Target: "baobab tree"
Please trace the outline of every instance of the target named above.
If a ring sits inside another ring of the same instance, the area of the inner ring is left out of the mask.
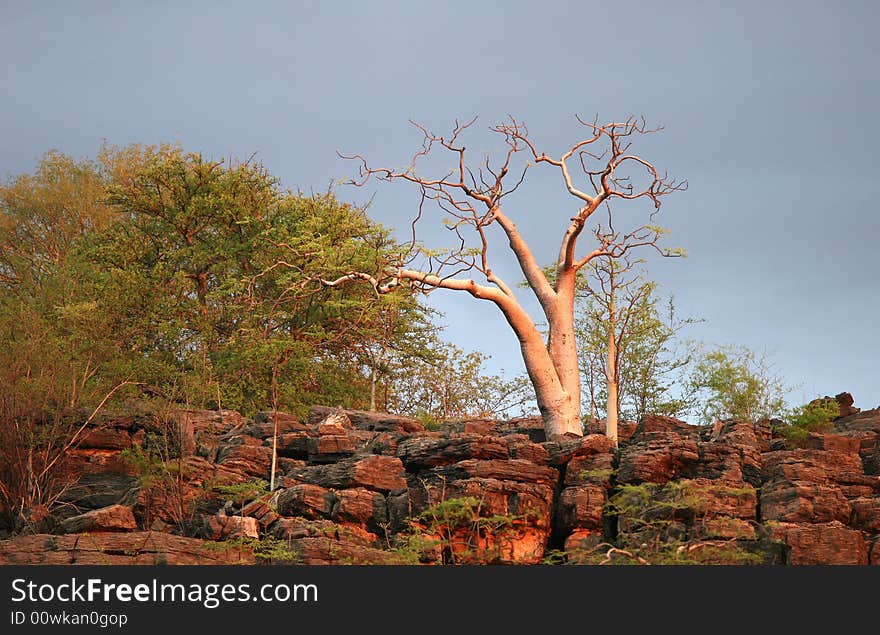
[[[470,163],[461,139],[477,119],[455,125],[450,135],[440,136],[413,122],[423,135],[422,145],[404,169],[373,168],[362,155],[340,156],[358,162],[358,176],[350,183],[363,187],[372,177],[386,182],[405,181],[417,189],[421,197],[412,224],[412,240],[399,257],[380,272],[349,271],[332,280],[320,280],[327,287],[358,280],[369,282],[379,294],[404,286],[427,292],[439,288],[467,293],[498,306],[517,338],[528,375],[533,385],[547,436],[581,435],[580,381],[574,319],[577,272],[596,258],[620,259],[636,247],[652,247],[665,254],[658,244],[662,230],[647,223],[625,233],[614,231],[611,209],[615,200],[648,199],[653,205],[650,218],[659,210],[663,196],[686,187],[686,183],[670,179],[647,160],[629,152],[632,137],[658,131],[647,128],[644,118],[630,118],[623,122],[601,124],[577,118],[587,135],[556,158],[538,150],[524,123],[512,118],[489,129],[503,140],[505,150],[494,166],[488,157],[476,164]],[[530,168],[546,166],[557,171],[577,208],[561,217],[562,238],[553,276],[548,276],[507,210],[505,199],[523,183]],[[496,226],[516,260],[528,286],[537,298],[546,321],[546,338],[514,293],[514,287],[494,272],[489,259]],[[430,203],[447,214],[447,225],[456,238],[452,249],[433,251],[421,247],[415,232]],[[434,151],[451,155],[455,168],[439,177],[423,176],[418,169]],[[585,226],[602,207],[608,216],[592,232],[595,239],[586,249],[578,249]]]

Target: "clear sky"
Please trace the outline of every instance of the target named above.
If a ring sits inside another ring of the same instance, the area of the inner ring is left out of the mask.
[[[668,197],[657,221],[670,229],[669,244],[686,248],[690,257],[651,263],[651,274],[677,301],[682,313],[707,319],[688,334],[711,343],[740,343],[768,353],[789,382],[801,384],[793,401],[849,390],[863,409],[880,404],[878,316],[880,309],[877,149],[880,106],[880,5],[869,1],[831,2],[537,2],[423,1],[393,2],[15,2],[0,0],[0,174],[8,176],[32,170],[39,155],[54,147],[76,156],[94,156],[104,138],[113,145],[170,141],[215,157],[256,155],[290,189],[323,190],[335,179],[352,175],[353,167],[337,158],[336,150],[362,153],[379,163],[402,166],[420,141],[408,118],[444,132],[456,118],[480,117],[468,146],[475,152],[492,147],[486,128],[509,113],[525,121],[540,148],[557,155],[583,133],[573,114],[610,120],[640,113],[666,130],[633,147],[663,169],[690,182],[688,191]],[[493,364],[511,371],[522,370],[515,341],[494,306],[439,290],[430,301],[446,312],[447,336],[465,348],[493,354]],[[543,171],[507,208],[544,262],[551,262],[574,204],[551,172]],[[341,199],[360,203],[374,195],[372,215],[387,225],[404,227],[414,207],[410,191],[371,184],[366,190],[336,189]],[[511,263],[501,258],[497,267],[512,283],[519,280]],[[443,231],[423,224],[425,239],[442,245]]]

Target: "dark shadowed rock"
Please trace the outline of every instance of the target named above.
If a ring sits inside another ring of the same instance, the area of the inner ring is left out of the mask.
[[[549,462],[550,458],[549,452],[540,444],[531,441],[527,435],[521,434],[509,434],[503,437],[507,441],[508,447],[509,458],[526,460],[539,465],[545,465]]]
[[[288,476],[301,482],[319,485],[326,488],[341,489],[352,487],[361,487],[382,492],[388,492],[406,489],[403,465],[399,458],[379,455],[369,455],[369,456],[349,458],[332,464],[312,466],[293,471]]]
[[[867,532],[880,533],[880,495],[870,498],[858,498],[851,501],[852,511],[852,518],[849,524],[853,527]]]
[[[330,490],[317,485],[304,483],[280,491],[276,494],[274,507],[279,515],[286,516],[294,516],[306,518],[329,517],[337,500],[336,494]]]
[[[81,476],[74,486],[66,490],[61,500],[72,504],[81,509],[96,509],[122,502],[128,495],[133,500],[136,496],[136,491],[141,483],[138,478],[129,474],[112,473],[88,473]]]
[[[556,530],[565,535],[576,529],[586,529],[598,531],[602,529],[604,507],[606,500],[606,489],[599,485],[587,484],[567,487],[560,493],[557,505]]]
[[[457,434],[451,437],[416,435],[406,438],[398,444],[397,455],[409,471],[415,471],[426,468],[454,463],[467,459],[508,459],[508,445],[503,438],[468,434]]]
[[[363,430],[385,432],[413,433],[425,430],[424,425],[415,419],[384,413],[344,409],[343,412],[354,427]],[[340,409],[323,406],[312,406],[309,410],[307,419],[309,425],[315,426],[331,415],[337,413]]]
[[[833,421],[834,430],[846,434],[859,431],[880,432],[880,410],[873,409],[853,414]]]
[[[478,478],[537,483],[555,486],[558,479],[559,473],[555,468],[540,466],[522,459],[495,460],[486,460],[468,459],[452,465],[443,466],[435,468],[433,473],[448,480],[463,479],[474,477]]]
[[[576,457],[589,456],[602,453],[611,454],[612,446],[610,439],[603,435],[593,434],[583,437],[558,441],[550,441],[542,444],[549,456],[549,464],[553,466],[561,466]]]
[[[217,457],[217,463],[225,465],[228,469],[234,469],[254,478],[268,479],[271,465],[271,448],[262,445],[261,441],[249,436],[238,436],[221,445]]]

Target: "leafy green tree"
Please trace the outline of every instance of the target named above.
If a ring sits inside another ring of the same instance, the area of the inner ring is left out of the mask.
[[[646,280],[643,274],[633,274],[629,264],[604,261],[593,264],[578,285],[576,331],[585,400],[590,406],[590,415],[595,418],[600,411],[607,417],[612,406],[624,418],[637,420],[647,413],[677,415],[687,407],[688,399],[676,389],[677,380],[690,361],[690,354],[678,339],[682,329],[699,321],[691,318],[684,319],[677,317],[672,296],[667,299],[664,308],[655,283]]]
[[[389,411],[420,418],[430,422],[436,422],[473,417],[488,417],[526,411],[534,404],[534,395],[527,377],[507,378],[502,375],[485,374],[483,367],[489,357],[479,352],[466,353],[454,345],[434,340],[432,357],[416,358],[396,375],[392,385]]]
[[[766,356],[758,354],[744,346],[721,346],[716,348],[700,350],[689,380],[689,387],[697,397],[697,403],[702,405],[696,412],[704,424],[731,417],[751,421],[776,417],[785,411],[784,396],[789,389],[779,375],[774,372]]]

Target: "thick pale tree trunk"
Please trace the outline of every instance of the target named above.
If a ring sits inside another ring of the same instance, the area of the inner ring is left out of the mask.
[[[521,350],[527,372],[535,390],[538,405],[548,439],[564,434],[582,435],[580,404],[580,379],[578,371],[577,352],[572,330],[566,334],[565,328],[566,320],[552,319],[550,326],[551,335],[549,347],[544,341],[539,331],[521,308],[517,307],[518,311],[511,315],[505,310],[505,315],[519,338]]]
[[[574,326],[574,308],[575,272],[571,271],[561,275],[557,285],[557,292],[553,309],[548,317],[550,331],[548,346],[555,370],[563,389],[571,397],[571,408],[578,413],[578,434],[580,434],[581,383]]]

